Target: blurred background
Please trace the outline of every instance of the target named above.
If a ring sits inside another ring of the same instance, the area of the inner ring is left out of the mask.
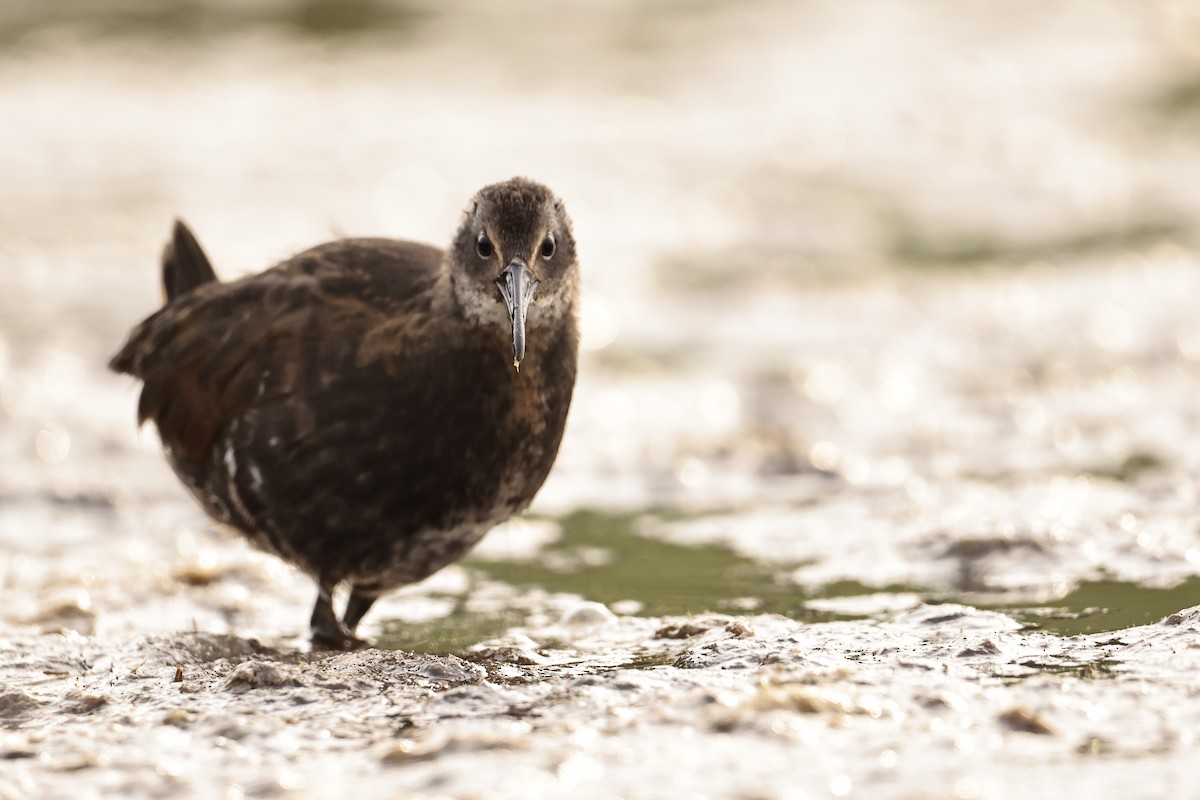
[[[256,602],[210,576],[240,570],[232,586],[283,580],[271,565],[208,531],[161,460],[152,431],[134,432],[135,386],[102,370],[126,331],[158,304],[157,256],[175,215],[188,220],[224,276],[251,272],[333,236],[380,234],[445,244],[467,199],[484,184],[521,173],[553,186],[573,214],[584,267],[583,373],[559,465],[534,509],[547,520],[577,520],[580,508],[617,515],[636,538],[714,548],[769,566],[790,591],[892,597],[902,590],[1008,602],[1056,602],[1093,583],[1186,588],[1167,605],[1196,601],[1200,554],[1194,506],[1200,321],[1195,313],[1200,218],[1200,6],[1184,0],[1032,2],[824,0],[508,2],[405,0],[236,0],[163,4],[146,0],[0,0],[0,578],[8,624],[148,625],[130,610],[154,605],[168,629],[190,614],[203,627],[254,625]],[[607,563],[601,534],[559,573]],[[635,587],[601,598],[647,608]],[[193,590],[174,618],[161,597]],[[545,586],[549,577],[509,572],[508,578]],[[755,608],[754,587],[730,599]]]

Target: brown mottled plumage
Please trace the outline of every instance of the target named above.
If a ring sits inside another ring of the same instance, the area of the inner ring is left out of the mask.
[[[377,597],[387,590],[422,579],[462,556],[492,527],[528,505],[550,471],[561,439],[576,373],[578,268],[570,222],[560,202],[547,188],[523,178],[486,187],[472,200],[448,252],[410,242],[381,239],[346,239],[314,247],[254,276],[222,284],[187,227],[178,222],[162,259],[166,306],[136,327],[109,366],[143,380],[138,421],[154,420],[173,468],[208,513],[311,574],[320,586],[311,624],[315,643],[340,648],[356,646],[355,627]],[[341,621],[331,608],[332,591],[345,582],[352,590]]]

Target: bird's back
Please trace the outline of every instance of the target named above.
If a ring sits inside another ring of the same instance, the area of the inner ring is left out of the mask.
[[[260,274],[225,283],[209,281],[175,297],[134,329],[110,364],[111,369],[138,377],[144,384],[139,403],[139,423],[152,418],[166,447],[179,457],[198,463],[205,461],[219,429],[243,413],[274,398],[311,391],[323,376],[354,357],[353,350],[370,328],[378,326],[384,317],[416,319],[429,309],[439,272],[441,251],[421,244],[381,239],[347,239],[309,249]]]

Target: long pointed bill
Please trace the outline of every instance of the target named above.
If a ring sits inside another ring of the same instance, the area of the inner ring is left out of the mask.
[[[525,335],[525,324],[528,307],[538,285],[538,281],[534,278],[523,258],[517,257],[512,260],[498,278],[497,283],[512,321],[514,366],[519,372],[519,366],[525,355],[526,346]]]

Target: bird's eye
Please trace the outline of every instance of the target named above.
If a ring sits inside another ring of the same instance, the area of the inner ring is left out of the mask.
[[[477,253],[480,258],[487,259],[491,257],[494,253],[494,247],[486,233],[481,232],[478,236],[476,243],[476,247]]]
[[[556,248],[555,240],[552,234],[548,234],[540,246],[540,254],[543,259],[548,260],[554,255]]]

